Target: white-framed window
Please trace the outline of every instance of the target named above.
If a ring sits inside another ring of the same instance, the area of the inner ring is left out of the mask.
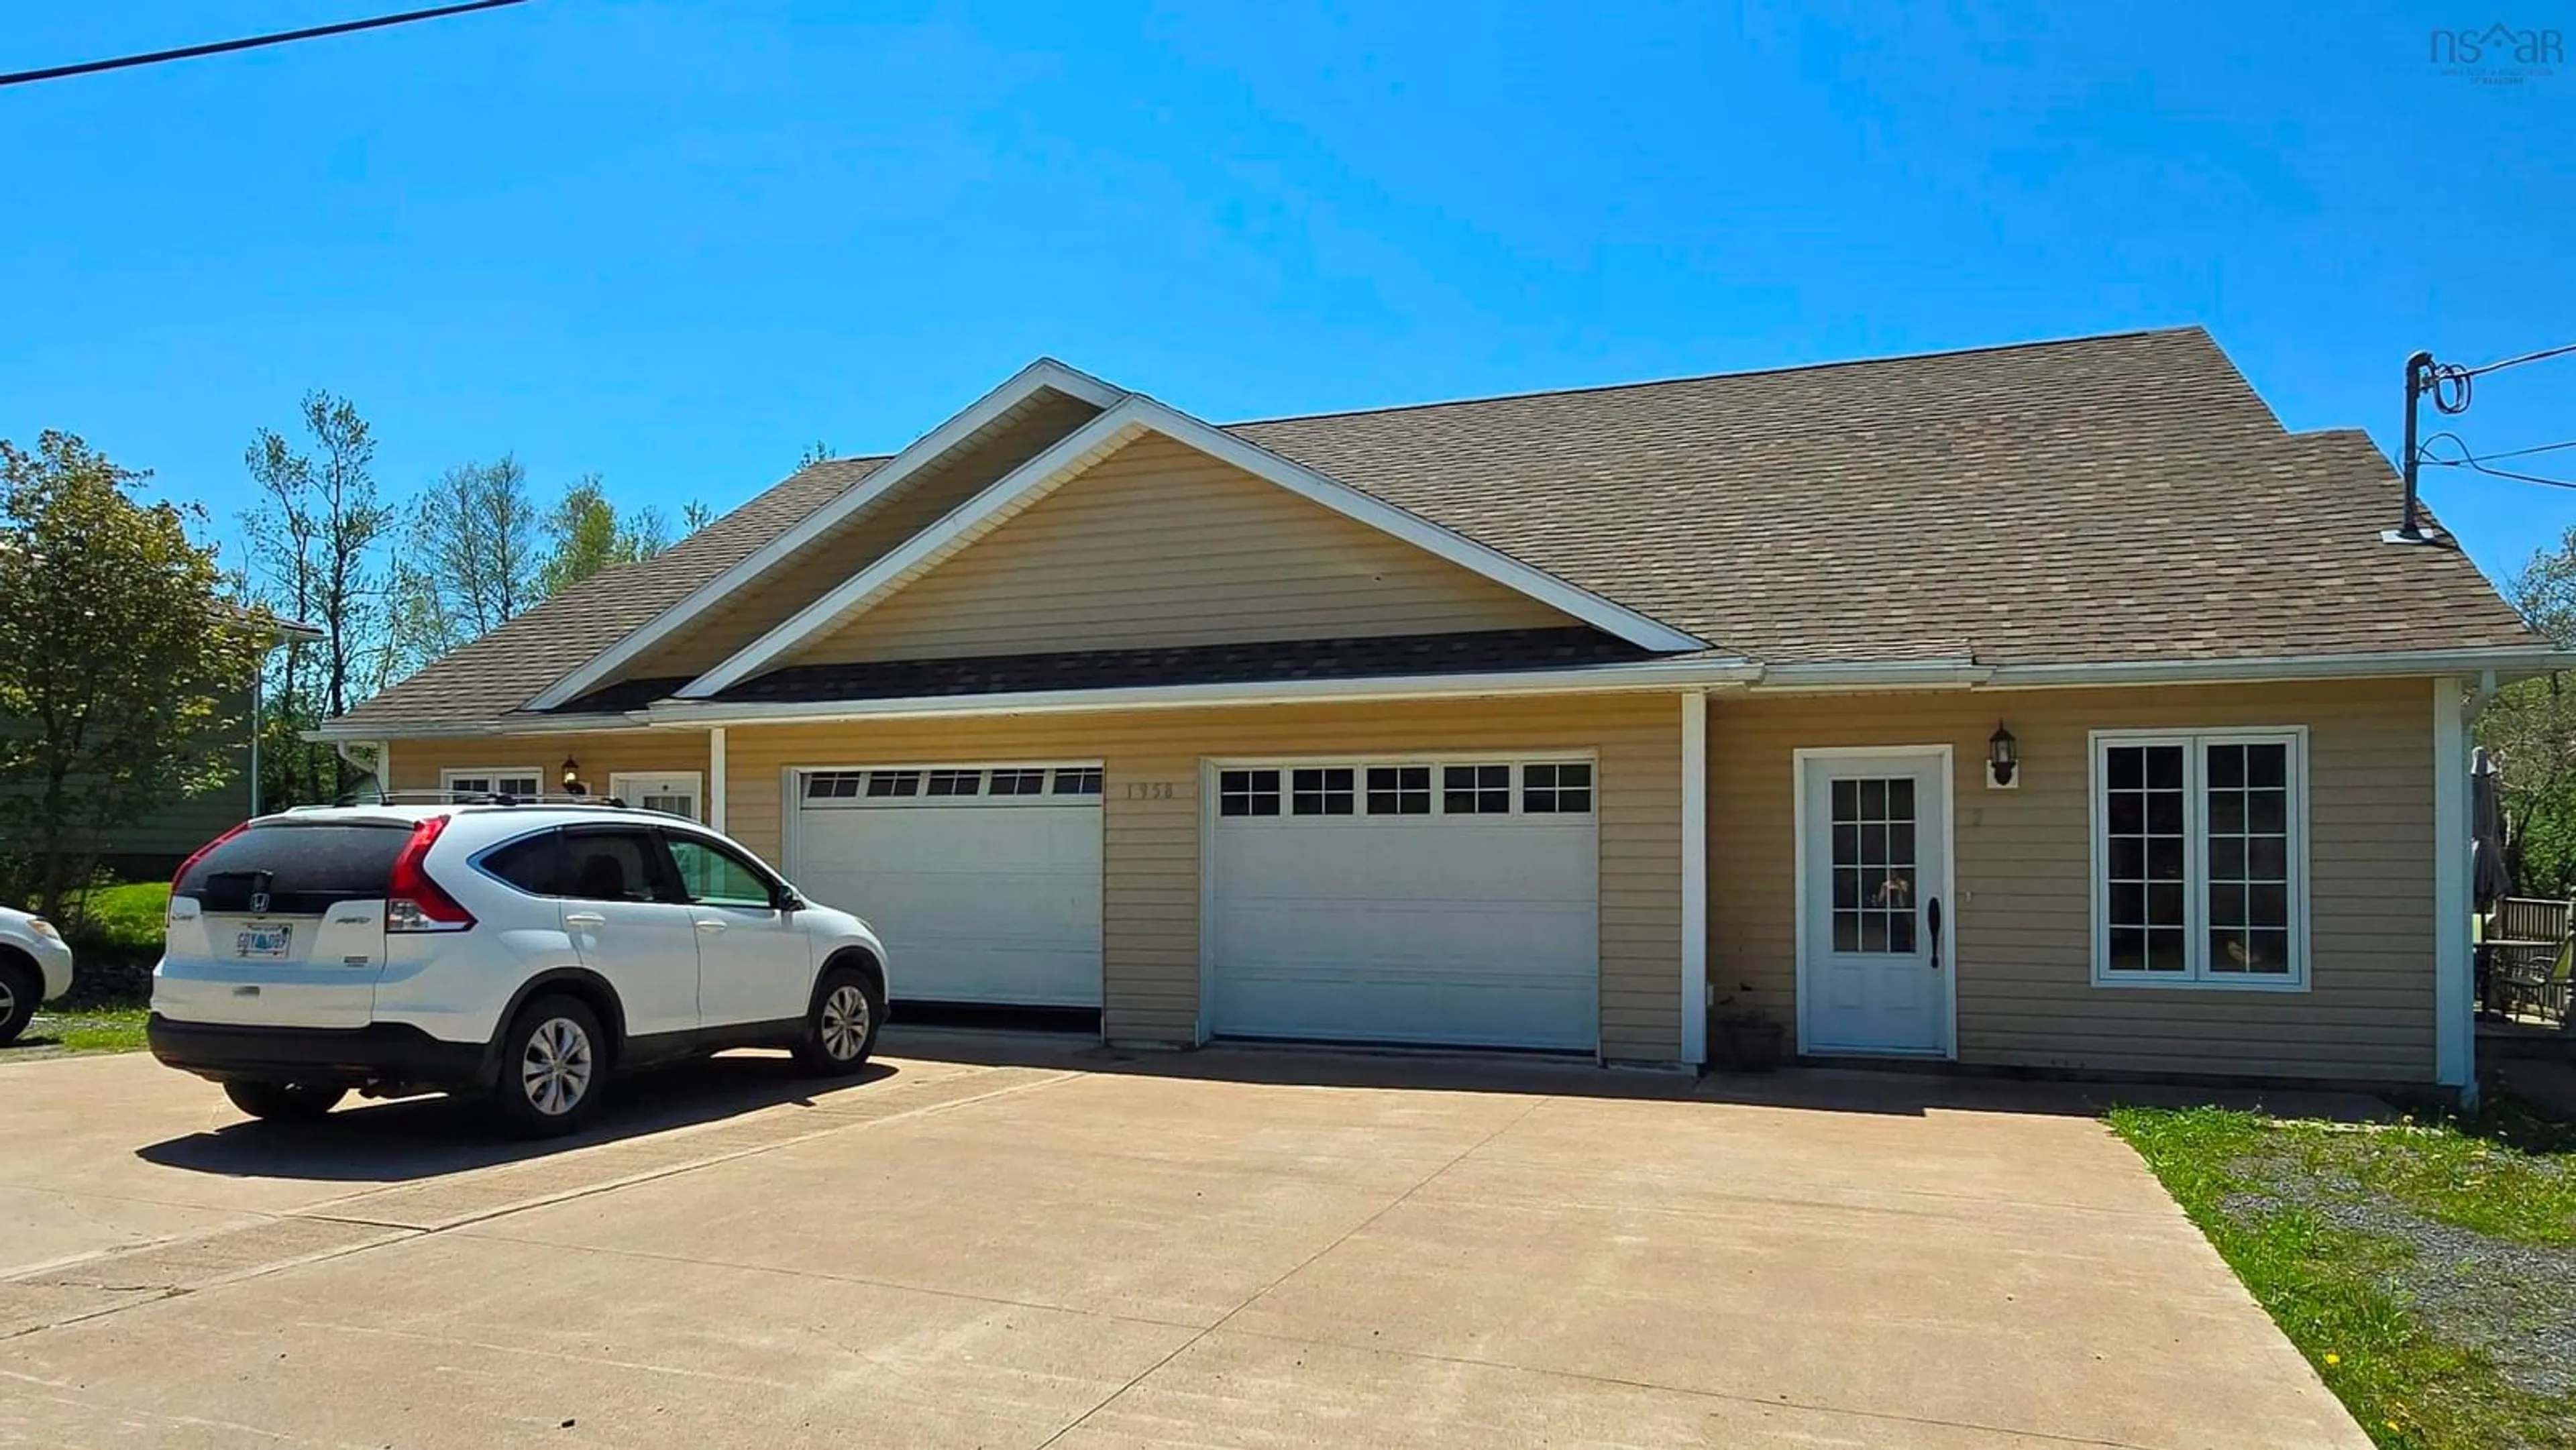
[[[2308,982],[2306,731],[2292,728],[2093,732],[2091,738],[2093,982],[2097,985],[2305,991]]]
[[[538,767],[463,767],[442,770],[440,790],[451,795],[504,796],[533,799],[543,793],[544,772]]]

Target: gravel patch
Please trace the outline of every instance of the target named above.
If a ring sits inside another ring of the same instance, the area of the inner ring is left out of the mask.
[[[2523,1244],[2446,1224],[2411,1211],[2405,1204],[2340,1174],[2314,1174],[2289,1155],[2264,1154],[2241,1159],[2232,1168],[2259,1188],[2229,1196],[2219,1207],[2232,1218],[2248,1223],[2293,1208],[2307,1209],[2333,1227],[2405,1246],[2410,1251],[2380,1275],[2384,1287],[2407,1302],[2431,1330],[2447,1340],[2482,1350],[2505,1382],[2528,1394],[2552,1398],[2576,1395],[2576,1248]]]

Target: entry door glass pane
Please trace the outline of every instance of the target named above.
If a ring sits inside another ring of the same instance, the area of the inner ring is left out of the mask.
[[[1830,793],[1833,944],[1837,952],[1910,954],[1917,950],[1917,883],[1915,782],[1911,777],[1834,779]]]

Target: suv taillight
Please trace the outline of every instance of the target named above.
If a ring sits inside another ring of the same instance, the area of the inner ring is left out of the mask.
[[[426,873],[425,856],[448,822],[448,817],[438,816],[420,820],[392,866],[387,889],[386,931],[396,933],[462,932],[476,926],[476,919]]]

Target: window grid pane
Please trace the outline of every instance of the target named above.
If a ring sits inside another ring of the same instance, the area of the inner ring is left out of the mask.
[[[1592,810],[1592,766],[1587,763],[1532,764],[1523,768],[1523,805],[1526,812],[1534,814],[1586,814]]]
[[[2287,745],[2280,742],[2213,742],[2205,747],[2206,853],[2209,952],[2206,969],[2214,975],[2285,977],[2292,971],[2288,914],[2289,875]]]
[[[2188,970],[2185,874],[2185,748],[2179,744],[2111,745],[2105,751],[2106,916],[2109,932],[2109,970],[2180,975]]]
[[[1373,766],[1366,769],[1366,810],[1369,815],[1427,815],[1431,813],[1431,766]]]
[[[1442,812],[1449,815],[1508,814],[1511,809],[1511,769],[1510,765],[1449,765],[1442,768],[1443,795]]]
[[[1301,816],[1333,815],[1346,816],[1354,813],[1356,771],[1350,767],[1314,767],[1296,769],[1291,774],[1291,806],[1293,814]]]
[[[1279,816],[1281,800],[1280,773],[1277,769],[1261,770],[1227,770],[1220,773],[1220,815],[1228,817]]]
[[[1099,796],[1103,790],[1103,771],[1096,767],[1058,769],[1054,775],[1053,794],[1060,796]]]
[[[811,799],[840,799],[855,798],[860,795],[865,772],[849,771],[822,771],[809,773],[806,777],[806,798]]]
[[[994,796],[1022,796],[1043,794],[1047,775],[1044,769],[1001,769],[991,772],[988,794]]]
[[[974,796],[980,794],[983,776],[980,770],[943,769],[929,772],[927,794],[933,796]]]
[[[920,794],[922,772],[916,770],[881,770],[870,772],[867,777],[866,794],[872,798],[911,797]]]
[[[1910,954],[1917,950],[1916,910],[1918,901],[1915,804],[1912,778],[1835,779],[1829,791],[1833,940],[1837,952]]]

